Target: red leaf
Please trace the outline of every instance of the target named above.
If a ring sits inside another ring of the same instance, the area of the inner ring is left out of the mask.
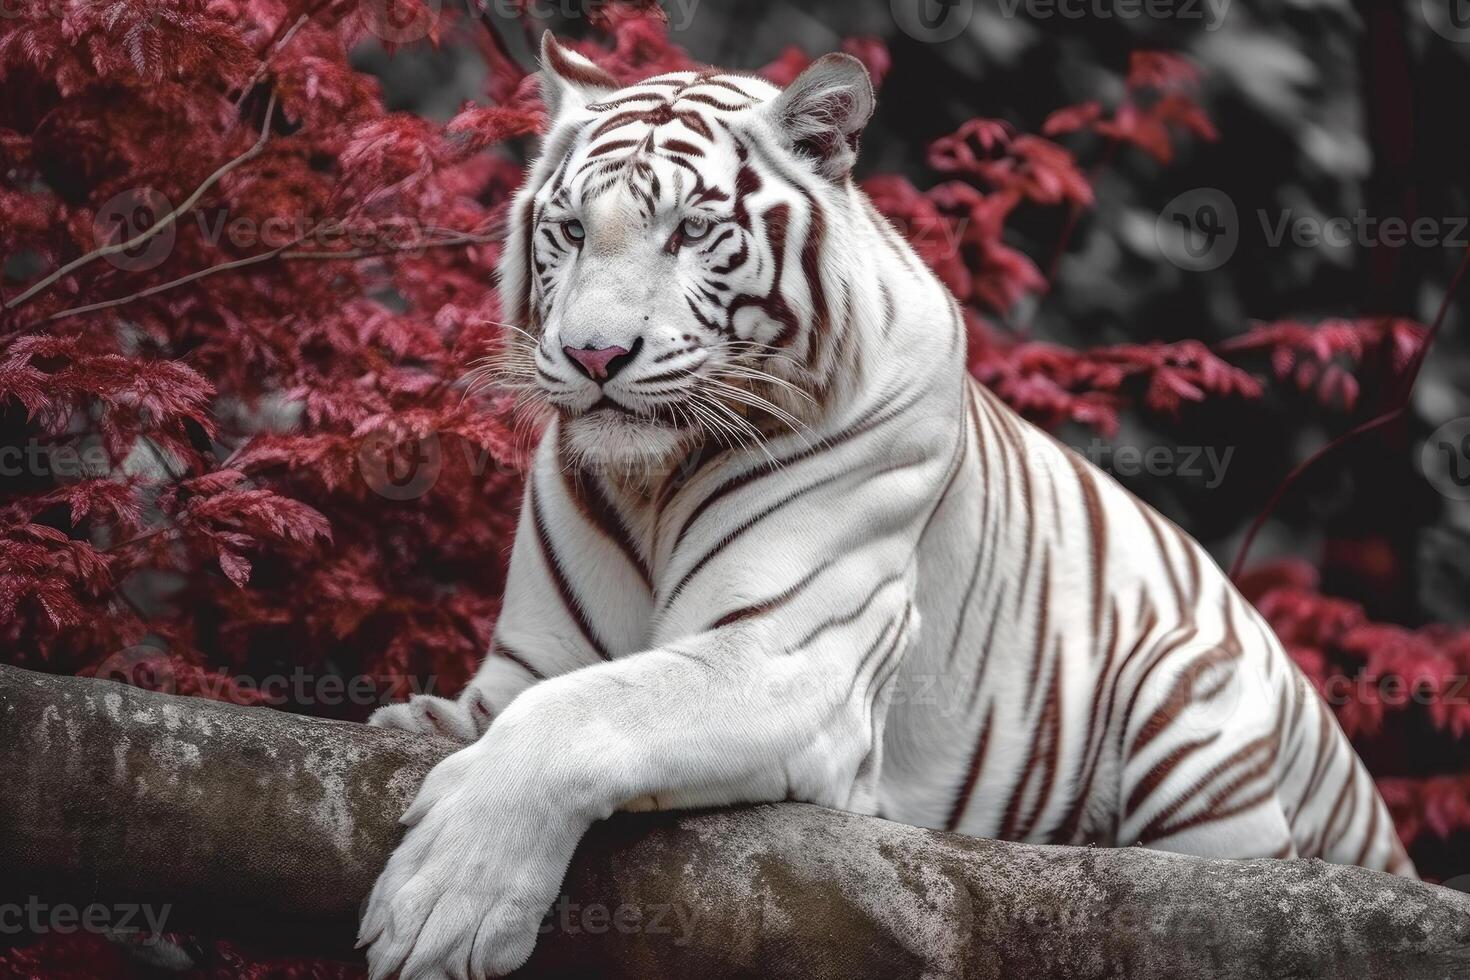
[[[237,587],[244,588],[248,583],[252,568],[251,561],[233,552],[222,550],[219,554],[219,565],[226,575]]]

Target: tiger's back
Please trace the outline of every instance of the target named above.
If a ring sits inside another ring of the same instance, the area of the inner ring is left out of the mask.
[[[983,836],[1051,843],[1135,844],[1215,856],[1317,857],[1410,875],[1414,874],[1375,786],[1326,706],[1262,619],[1197,543],[1082,457],[1018,417],[979,384],[970,382],[963,425],[967,457],[921,547],[919,602],[926,628],[899,676],[886,731],[882,811],[895,819]]]

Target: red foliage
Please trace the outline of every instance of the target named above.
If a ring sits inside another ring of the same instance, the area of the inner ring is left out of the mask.
[[[114,0],[68,3],[22,6],[0,21],[0,210],[0,252],[17,257],[0,286],[0,446],[19,448],[21,473],[0,495],[0,643],[14,661],[47,670],[112,675],[179,692],[261,704],[263,676],[295,670],[310,678],[364,676],[378,683],[372,704],[297,692],[281,706],[356,719],[425,676],[457,689],[487,646],[494,624],[527,444],[502,396],[467,400],[456,384],[473,361],[500,343],[499,302],[490,284],[507,201],[522,173],[510,142],[545,126],[532,81],[490,33],[445,5],[429,40],[473,46],[486,62],[485,104],[468,104],[446,125],[385,108],[377,82],[348,61],[373,18],[341,0]],[[1259,398],[1262,384],[1227,358],[1267,353],[1278,375],[1332,405],[1353,405],[1356,370],[1373,351],[1401,371],[1425,332],[1406,320],[1262,325],[1214,351],[1199,341],[1072,350],[1035,342],[1004,326],[1015,308],[1049,290],[1048,276],[1006,237],[1019,208],[1089,208],[1093,184],[1066,147],[995,120],[973,119],[933,144],[929,160],[946,179],[923,191],[901,176],[873,176],[864,186],[964,305],[975,373],[1029,417],[1048,427],[1077,422],[1111,433],[1123,412],[1170,413],[1209,398]],[[1463,735],[1470,713],[1445,695],[1470,658],[1465,633],[1373,626],[1353,604],[1322,598],[1301,568],[1252,579],[1251,592],[1319,687],[1340,676],[1374,689],[1392,676],[1432,695],[1427,718],[1449,738]],[[1216,136],[1194,97],[1199,71],[1173,54],[1135,55],[1121,104],[1068,106],[1045,121],[1045,137],[1090,131],[1112,151],[1128,145],[1167,163],[1179,138]],[[655,2],[597,6],[601,40],[576,46],[623,81],[694,64],[669,38]],[[1463,780],[1384,782],[1406,839],[1468,827]],[[96,975],[119,955],[102,943],[56,941],[0,955],[0,975]],[[216,976],[346,976],[333,965],[261,965],[220,944]],[[1399,708],[1366,696],[1339,707],[1350,734],[1371,739]],[[854,38],[844,45],[881,81],[890,61],[881,41]],[[763,71],[774,82],[790,81],[811,59],[793,48]],[[127,239],[135,247],[105,255],[98,249]]]
[[[1439,743],[1420,741],[1414,759],[1395,759],[1396,765],[1435,766],[1437,754],[1449,757],[1470,731],[1470,628],[1427,627],[1415,630],[1371,622],[1359,604],[1319,594],[1317,570],[1300,561],[1283,561],[1259,569],[1241,579],[1241,588],[1268,620],[1289,651],[1333,709],[1346,734],[1361,746],[1373,747],[1392,725],[1401,732],[1428,729],[1437,734]],[[1431,838],[1446,840],[1470,828],[1470,774],[1375,773],[1406,846]],[[1432,865],[1420,869],[1430,876],[1444,873]]]
[[[1404,375],[1427,338],[1425,326],[1400,318],[1376,318],[1360,320],[1329,320],[1313,326],[1290,320],[1260,325],[1221,346],[1232,353],[1267,352],[1277,378],[1294,382],[1300,390],[1314,394],[1325,407],[1355,408],[1360,386],[1354,373],[1368,357],[1376,355],[1393,377]]]
[[[1193,63],[1177,55],[1163,52],[1138,52],[1133,55],[1126,81],[1126,98],[1110,116],[1097,102],[1088,102],[1058,110],[1050,115],[1043,125],[1043,132],[1049,137],[1087,129],[1120,144],[1133,145],[1163,164],[1170,163],[1174,154],[1173,135],[1176,131],[1210,141],[1216,140],[1218,135],[1211,121],[1194,99],[1201,73]]]
[[[1319,594],[1316,569],[1301,562],[1281,562],[1253,572],[1242,579],[1241,588],[1270,622],[1284,644],[1333,706],[1346,733],[1355,740],[1380,735],[1387,714],[1422,710],[1430,726],[1454,739],[1463,738],[1470,730],[1470,629],[1450,629],[1439,625],[1416,630],[1370,622],[1360,604]]]

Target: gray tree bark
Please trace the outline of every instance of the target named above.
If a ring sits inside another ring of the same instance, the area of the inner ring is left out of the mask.
[[[1307,861],[1217,861],[1144,850],[1035,846],[961,837],[801,804],[779,804],[718,811],[618,816],[595,827],[580,849],[525,976],[635,978],[874,978],[1247,978],[1368,977],[1449,979],[1470,977],[1470,895],[1360,869]],[[104,681],[48,676],[0,666],[0,902],[140,902],[168,912],[168,929],[199,929],[348,955],[359,906],[401,833],[396,821],[430,767],[455,748],[451,744],[368,727],[141,691]]]

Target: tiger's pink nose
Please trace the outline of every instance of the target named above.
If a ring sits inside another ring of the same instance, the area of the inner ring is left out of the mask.
[[[632,360],[627,349],[619,346],[612,346],[604,348],[588,348],[580,349],[566,346],[562,349],[571,361],[585,374],[591,379],[600,381],[611,379],[624,365]]]

